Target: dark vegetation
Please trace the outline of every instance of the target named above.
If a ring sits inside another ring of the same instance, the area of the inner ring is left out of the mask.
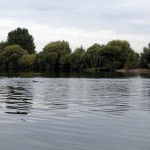
[[[26,29],[17,28],[17,29],[8,33],[7,40],[0,42],[0,70],[12,70],[10,69],[18,70],[44,70],[42,71],[51,70],[58,70],[56,71],[63,70],[68,71],[70,70],[81,71],[85,70],[90,71],[107,71],[121,69],[130,69],[143,68],[150,69],[150,44],[146,47],[143,48],[143,52],[140,54],[136,53],[131,47],[128,41],[120,40],[114,40],[107,43],[106,45],[94,44],[86,50],[81,46],[72,51],[67,41],[61,41],[51,42],[45,46],[41,52],[37,53],[35,51],[35,47],[34,40],[33,36],[29,34],[28,30]]]

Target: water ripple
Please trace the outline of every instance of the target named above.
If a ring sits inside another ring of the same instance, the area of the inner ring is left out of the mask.
[[[102,79],[76,78],[0,78],[0,129],[0,140],[1,148],[7,150],[13,149],[26,150],[36,149],[37,150],[45,149],[60,150],[92,150],[90,149],[98,150],[102,149],[109,150],[135,150],[149,150],[150,148],[149,142],[150,138],[150,123],[149,119],[150,115],[150,79],[135,77],[136,78]]]

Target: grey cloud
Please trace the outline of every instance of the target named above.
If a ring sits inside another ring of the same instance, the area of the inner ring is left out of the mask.
[[[150,20],[150,8],[149,10],[150,1],[146,0],[125,0],[127,1],[121,0],[14,0],[1,0],[0,11],[0,18],[7,19],[7,18],[16,19],[22,21],[33,21],[33,22],[46,24],[47,26],[62,27],[68,28],[72,27],[77,28],[83,30],[91,31],[106,30],[110,30],[119,33],[127,33],[136,35],[145,34],[149,34],[149,30],[150,22],[147,20]]]
[[[2,15],[2,16],[7,17],[15,18],[30,19],[37,21],[42,21],[50,24],[51,23],[60,23],[60,25],[66,25],[77,26],[81,25],[81,28],[83,25],[83,27],[88,25],[89,28],[90,24],[93,28],[98,26],[101,27],[109,28],[113,27],[120,28],[119,25],[124,26],[127,21],[132,19],[136,19],[139,18],[142,22],[143,16],[147,16],[148,17],[150,13],[148,6],[149,2],[147,0],[143,5],[143,1],[137,0],[129,0],[125,1],[121,0],[92,0],[94,1],[88,0],[81,0],[83,1],[75,0],[40,0],[15,0],[15,2],[12,0],[1,0],[4,1],[0,3],[4,4],[0,6],[0,11]],[[128,25],[127,28],[129,27]]]

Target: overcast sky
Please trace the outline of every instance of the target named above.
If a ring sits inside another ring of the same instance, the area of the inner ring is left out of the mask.
[[[70,44],[71,48],[74,49],[82,44],[84,48],[86,48],[95,43],[105,44],[109,41],[115,39],[127,40],[130,42],[133,49],[138,52],[141,52],[143,47],[147,45],[150,41],[150,0],[0,0],[0,40],[6,40],[8,32],[17,28],[17,27],[21,27],[28,28],[29,31],[34,37],[37,51],[41,51],[44,46],[48,43],[52,41],[61,40],[67,40]]]

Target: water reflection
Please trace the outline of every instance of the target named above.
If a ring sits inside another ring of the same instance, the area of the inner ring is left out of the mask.
[[[5,113],[12,114],[19,114],[26,115],[30,112],[32,108],[32,104],[33,96],[31,89],[32,86],[30,84],[33,84],[31,83],[30,82],[29,85],[27,85],[28,82],[25,81],[21,79],[3,79],[4,83],[3,83],[4,85],[0,87],[0,103],[3,105],[5,105]]]
[[[42,111],[56,111],[60,110],[76,112],[80,112],[80,111],[84,112],[105,112],[120,115],[122,115],[131,110],[140,109],[145,111],[150,110],[150,103],[149,99],[150,93],[150,82],[148,79],[144,79],[140,77],[124,79],[110,79],[74,78],[76,79],[70,78],[71,79],[65,78],[6,78],[0,79],[1,84],[0,87],[0,104],[4,112],[10,114],[16,114],[27,115],[28,113]]]
[[[74,96],[72,93],[70,97],[70,98],[73,97],[77,100],[80,106],[88,109],[93,112],[104,112],[111,113],[119,115],[123,114],[127,111],[132,109],[133,106],[131,105],[130,101],[130,97],[129,93],[133,91],[131,91],[132,85],[131,87],[132,83],[130,85],[130,82],[126,82],[126,80],[118,80],[114,79],[114,80],[103,79],[103,80],[94,79],[92,80],[88,80],[88,82],[85,82],[81,80],[80,84],[72,84],[74,85]],[[75,89],[79,89],[81,90],[77,91]],[[76,92],[77,94],[76,96],[75,94]],[[81,92],[82,90],[82,94]]]
[[[60,110],[67,109],[68,107],[68,103],[69,97],[68,99],[69,88],[71,88],[67,85],[68,83],[61,79],[38,79],[38,82],[34,82],[34,107],[35,109],[50,110]],[[34,81],[36,81],[35,78]]]
[[[91,78],[87,77],[77,78],[78,77],[65,78],[63,77],[53,78],[48,77],[44,78],[45,75],[40,75],[43,77],[26,78],[8,78],[4,77],[0,78],[0,136],[0,142],[2,149],[8,150],[13,149],[27,150],[34,149],[39,150],[43,149],[64,150],[76,149],[81,150],[90,150],[92,149],[97,150],[101,149],[110,150],[118,150],[122,149],[134,150],[132,149],[141,150],[149,150],[150,148],[149,142],[150,136],[150,123],[149,119],[150,115],[150,79],[138,76],[126,78],[107,78],[99,78],[95,77]]]
[[[131,110],[139,109],[144,110],[150,108],[148,104],[149,104],[149,87],[150,81],[143,80],[142,78],[124,79],[75,79],[53,78],[49,79],[45,78],[43,79],[38,77],[39,82],[34,83],[34,97],[34,108],[42,110],[52,110],[57,112],[59,110],[63,110],[74,112],[80,111],[84,112],[105,112],[113,114],[122,115]]]
[[[135,77],[139,75],[135,73],[127,73],[111,72],[16,72],[12,71],[10,72],[6,72],[0,73],[0,77],[10,77],[8,78],[14,77],[31,78],[36,77],[53,78],[122,78]]]

